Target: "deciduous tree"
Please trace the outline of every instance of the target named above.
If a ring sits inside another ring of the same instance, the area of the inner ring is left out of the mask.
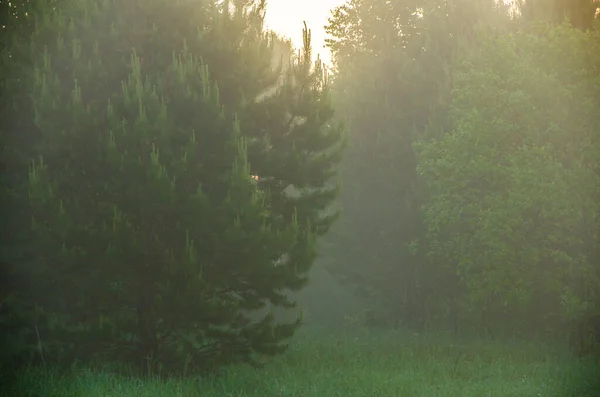
[[[520,33],[482,38],[478,47],[455,68],[451,114],[454,127],[451,132],[433,140],[416,145],[419,156],[419,172],[427,186],[430,199],[424,209],[430,259],[453,269],[468,291],[471,308],[484,315],[482,323],[491,328],[540,330],[544,326],[557,327],[559,318],[570,327],[575,323],[587,328],[599,314],[600,267],[598,261],[599,187],[599,103],[600,31],[585,33],[569,27],[544,24]]]

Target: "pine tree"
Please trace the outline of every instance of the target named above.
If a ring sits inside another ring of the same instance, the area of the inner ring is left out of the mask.
[[[45,332],[78,358],[101,354],[134,363],[153,358],[163,364],[186,362],[205,369],[236,361],[254,363],[257,354],[279,354],[300,323],[300,318],[289,324],[276,324],[270,314],[254,322],[247,314],[268,304],[292,308],[285,291],[301,289],[316,255],[315,239],[327,231],[337,214],[328,210],[337,195],[337,187],[331,184],[344,142],[341,128],[333,123],[325,75],[319,64],[313,65],[310,56],[310,32],[305,29],[305,45],[300,55],[273,68],[273,52],[279,39],[263,29],[264,2],[241,0],[231,2],[140,0],[123,3],[113,0],[65,0],[59,7],[36,14],[29,50],[34,55],[32,114],[40,134],[29,169],[31,251],[37,252],[17,269],[35,293],[17,298],[39,308]]]

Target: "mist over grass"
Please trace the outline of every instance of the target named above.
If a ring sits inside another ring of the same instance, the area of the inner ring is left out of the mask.
[[[74,368],[69,374],[61,374],[50,369],[30,369],[19,374],[9,385],[5,385],[1,395],[16,396],[139,397],[143,396],[170,397],[182,396],[231,397],[380,396],[571,396],[576,397],[597,396],[600,389],[600,363],[574,357],[568,351],[542,343],[518,340],[502,341],[485,338],[458,338],[449,334],[436,332],[418,334],[406,331],[372,330],[361,328],[340,329],[305,327],[293,340],[288,351],[283,355],[266,362],[264,368],[256,369],[246,366],[236,366],[226,369],[221,376],[202,378],[192,375],[179,379],[166,379],[157,375],[144,378],[116,375],[107,370],[92,370],[88,368]]]

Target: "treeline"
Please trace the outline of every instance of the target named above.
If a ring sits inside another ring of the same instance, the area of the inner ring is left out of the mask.
[[[567,339],[579,353],[600,352],[600,113],[600,23],[597,17],[600,3],[593,1],[520,1],[511,6],[491,0],[417,1],[351,0],[333,11],[327,28],[336,73],[332,89],[337,109],[349,123],[349,145],[343,163],[342,217],[327,237],[331,271],[372,303],[363,320],[370,325],[449,328],[458,331],[482,331],[497,335],[524,335]]]
[[[492,0],[416,1],[353,0],[333,11],[328,30],[335,66],[332,81],[319,62],[312,62],[309,29],[304,30],[304,46],[299,52],[263,27],[265,1],[165,0],[39,0],[16,2],[3,9],[0,66],[1,191],[2,215],[0,312],[2,367],[12,370],[31,363],[51,365],[81,361],[117,361],[139,369],[172,372],[214,369],[235,362],[258,363],[260,356],[281,353],[303,319],[280,323],[271,313],[256,316],[267,307],[293,308],[289,293],[303,289],[317,254],[327,258],[332,272],[369,299],[373,307],[364,320],[371,325],[487,330],[491,332],[568,335],[580,351],[592,351],[600,317],[599,192],[600,29],[594,1],[531,1],[511,9]],[[337,221],[336,197],[341,188],[342,217]],[[338,167],[343,171],[343,183],[338,185]]]

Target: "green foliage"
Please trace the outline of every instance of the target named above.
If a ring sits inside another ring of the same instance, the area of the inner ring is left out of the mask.
[[[302,288],[316,254],[315,239],[329,228],[336,216],[325,212],[334,201],[338,188],[329,186],[343,149],[342,129],[330,121],[334,117],[322,68],[311,64],[309,31],[302,54],[273,69],[274,48],[280,39],[262,29],[263,2],[132,1],[125,4],[110,0],[71,0],[34,14],[30,42],[17,42],[11,51],[31,54],[32,68],[23,65],[11,75],[30,91],[30,114],[40,137],[29,142],[35,155],[29,163],[27,217],[20,220],[28,226],[18,252],[10,260],[12,274],[26,283],[30,293],[13,289],[8,295],[21,305],[21,330],[35,326],[27,316],[35,306],[40,308],[34,324],[44,332],[35,339],[46,348],[56,341],[69,358],[107,357],[133,363],[154,362],[180,369],[182,363],[205,369],[237,361],[256,363],[255,356],[281,353],[301,321],[278,325],[270,314],[254,322],[247,314],[269,305],[293,307],[285,292]],[[289,196],[284,189],[292,186],[299,194]]]
[[[600,31],[585,33],[563,26],[539,25],[526,32],[483,38],[477,48],[465,59],[459,60],[456,68],[451,113],[454,130],[439,138],[414,145],[419,154],[419,172],[426,183],[430,199],[424,207],[430,260],[456,272],[468,290],[471,306],[487,313],[524,313],[530,324],[547,322],[549,316],[559,315],[564,319],[576,323],[593,318],[599,311],[600,269],[597,262],[599,213],[598,174],[600,120],[597,116],[600,60]]]
[[[396,2],[370,0],[366,1],[352,1],[335,9],[326,29],[330,36],[328,44],[332,52],[336,68],[334,91],[337,106],[349,122],[349,147],[343,164],[344,182],[341,198],[345,214],[327,239],[333,247],[327,251],[334,259],[333,272],[356,287],[362,295],[374,301],[379,311],[389,318],[382,320],[394,324],[401,322],[420,327],[435,307],[448,302],[452,279],[434,268],[428,268],[421,252],[414,256],[409,244],[422,236],[423,226],[419,208],[424,197],[416,169],[417,159],[411,146],[414,141],[447,129],[447,110],[450,96],[452,63],[476,37],[474,26],[483,22],[500,31],[508,25],[505,9],[496,8],[494,1],[461,1],[450,3],[443,1],[410,1]]]
[[[333,272],[375,302],[363,320],[372,324],[439,325],[459,330],[482,326],[492,332],[559,332],[576,329],[580,345],[598,326],[599,283],[598,216],[598,119],[598,29],[585,33],[593,24],[596,5],[589,2],[530,2],[520,5],[523,15],[511,14],[509,8],[492,1],[417,2],[351,1],[333,11],[327,31],[335,65],[334,97],[350,128],[349,149],[344,162],[343,217],[328,239]],[[572,26],[552,27],[568,16]],[[540,19],[555,24],[547,26],[532,22]],[[534,16],[527,13],[535,9],[541,11]]]

